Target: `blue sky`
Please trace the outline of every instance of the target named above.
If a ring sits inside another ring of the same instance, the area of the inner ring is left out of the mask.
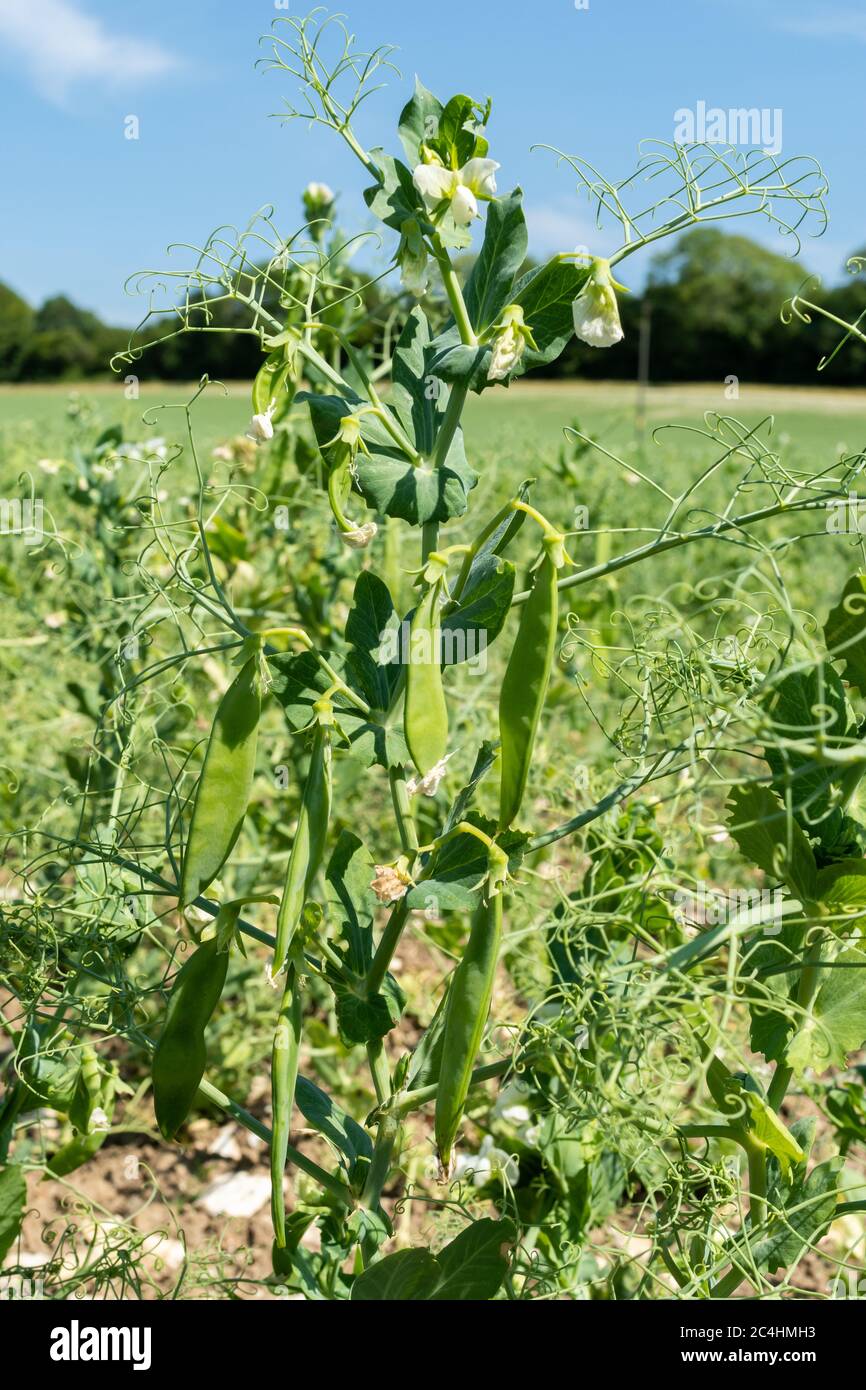
[[[349,227],[371,225],[358,195],[367,180],[353,157],[332,133],[268,119],[294,91],[292,78],[254,70],[258,39],[282,10],[271,0],[151,0],[132,6],[95,0],[0,0],[0,115],[4,136],[0,167],[0,277],[34,302],[61,290],[114,322],[134,322],[140,306],[123,293],[123,281],[134,269],[163,266],[168,242],[198,242],[221,222],[244,222],[257,207],[272,202],[287,233],[298,225],[300,191],[311,178],[340,189],[342,220]],[[395,148],[394,123],[416,73],[442,97],[459,90],[494,98],[490,153],[501,162],[500,189],[520,183],[525,187],[532,249],[537,253],[595,242],[588,207],[577,198],[574,176],[532,143],[548,142],[619,178],[631,171],[641,137],[672,138],[675,110],[696,105],[782,109],[785,152],[818,155],[830,180],[830,230],[818,241],[806,243],[802,260],[830,280],[839,279],[845,256],[866,242],[862,154],[866,9],[823,0],[588,0],[588,9],[566,0],[349,0],[344,7],[361,44],[394,43],[402,78],[389,74],[389,86],[362,110],[358,126],[365,144]],[[140,120],[140,139],[124,138],[124,119],[133,114]]]

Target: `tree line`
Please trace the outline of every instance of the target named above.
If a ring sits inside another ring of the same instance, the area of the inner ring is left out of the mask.
[[[651,381],[723,380],[732,375],[743,381],[798,384],[816,381],[816,364],[834,351],[842,331],[822,315],[809,324],[782,322],[781,306],[802,288],[808,274],[804,266],[743,237],[705,226],[683,235],[675,246],[654,258],[644,291],[620,297],[625,341],[610,351],[592,350],[576,340],[545,374],[554,377],[633,379],[637,374],[641,332],[649,334]],[[106,376],[111,356],[127,347],[131,330],[108,325],[64,296],[53,296],[35,309],[7,285],[0,283],[0,382],[49,382]],[[249,379],[261,363],[261,351],[254,336],[188,333],[155,345],[145,357],[147,379],[196,381],[206,372],[222,380]],[[810,287],[806,294],[842,320],[851,324],[866,314],[866,277],[864,273],[827,288]],[[866,376],[866,345],[855,340],[829,364],[823,379],[829,384],[862,384]],[[377,300],[393,299],[393,288],[373,284],[363,294],[373,324],[377,319]],[[213,322],[228,327],[238,307],[230,304],[217,306]],[[460,269],[468,272],[468,257]]]

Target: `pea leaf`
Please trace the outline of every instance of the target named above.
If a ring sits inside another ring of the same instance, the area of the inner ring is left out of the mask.
[[[471,1224],[435,1256],[429,1249],[415,1249],[396,1252],[373,1265],[355,1280],[352,1290],[352,1301],[490,1301],[498,1291],[507,1271],[510,1251],[516,1239],[516,1228],[509,1219],[495,1220],[485,1218]]]
[[[407,895],[407,905],[412,911],[423,910],[438,913],[456,910],[465,911],[474,909],[478,901],[478,895],[459,883],[440,882],[435,880],[423,880],[412,888]]]
[[[840,1156],[815,1166],[807,1175],[805,1163],[797,1167],[790,1182],[773,1166],[768,1184],[768,1234],[762,1239],[750,1241],[749,1258],[770,1272],[794,1267],[807,1247],[813,1246],[827,1231],[835,1215],[839,1174],[843,1161]]]
[[[422,143],[428,144],[439,135],[441,117],[444,109],[442,104],[416,77],[414,94],[401,113],[398,124],[398,132],[409,164],[412,169],[420,162],[420,147]]]
[[[518,187],[507,197],[493,200],[488,206],[483,244],[466,286],[464,297],[469,316],[476,333],[480,333],[496,322],[503,309],[510,301],[515,278],[526,257],[528,237],[522,202],[523,192]]]
[[[362,421],[362,434],[369,453],[359,452],[356,461],[357,486],[369,506],[382,514],[398,517],[415,526],[433,520],[444,522],[465,512],[468,504],[468,494],[478,480],[466,461],[462,430],[456,431],[447,456],[437,470],[426,463],[416,466],[396,447],[380,422],[368,414]],[[320,449],[326,450],[333,441],[343,416],[353,411],[359,403],[357,399],[299,393],[298,399],[308,402],[313,427]]]
[[[831,964],[821,969],[822,983],[813,1002],[808,1018],[793,1038],[787,1053],[788,1062],[799,1076],[808,1066],[820,1074],[832,1066],[843,1070],[847,1064],[848,1054],[861,1048],[866,1038],[866,953],[853,949],[841,952]]]
[[[381,151],[377,150],[372,152],[382,176],[382,181],[365,190],[363,196],[370,211],[386,225],[399,230],[407,219],[414,218],[426,224],[426,211],[421,198],[414,186],[412,171],[399,161]]]
[[[352,649],[347,661],[347,668],[354,675],[354,682],[373,709],[388,710],[400,676],[400,666],[394,662],[383,662],[381,658],[382,644],[398,630],[399,620],[387,585],[371,571],[365,570],[357,577],[353,596],[353,604],[347,620],[345,635]]]
[[[308,727],[313,719],[313,705],[332,684],[312,652],[282,653],[268,658],[272,678],[271,691],[282,708],[289,728],[296,732]],[[396,728],[389,728],[364,714],[341,693],[336,691],[333,696],[338,728],[346,736],[351,754],[366,767],[375,763],[386,768],[407,756],[402,736]],[[370,672],[353,659],[347,659],[345,665],[337,655],[331,655],[330,663],[351,688],[372,704],[364,679]]]
[[[762,1053],[768,1061],[781,1061],[796,1026],[796,1014],[790,1007],[795,997],[801,974],[801,961],[804,932],[802,924],[785,924],[780,935],[774,941],[762,941],[750,949],[745,963],[752,973],[746,996],[751,1016],[750,1045],[753,1051]]]
[[[299,1075],[296,1083],[295,1100],[299,1109],[309,1124],[327,1138],[348,1161],[349,1178],[358,1177],[359,1167],[365,1167],[372,1156],[372,1142],[367,1132],[353,1119],[336,1105],[327,1094],[308,1078]]]
[[[486,667],[485,652],[500,633],[509,614],[515,585],[515,569],[511,562],[491,553],[483,561],[474,566],[457,606],[444,617],[441,623],[443,665],[456,664],[469,660],[480,661],[482,672]]]
[[[817,881],[817,890],[820,901],[835,914],[845,914],[857,918],[866,912],[866,860],[858,858],[844,860],[827,866],[820,871]]]
[[[8,1165],[0,1169],[0,1266],[20,1234],[27,1196],[26,1183],[22,1169],[15,1165]]]
[[[444,827],[445,834],[466,818],[475,796],[477,788],[494,765],[498,754],[498,745],[486,740],[482,744],[477,755],[469,781],[456,797],[449,811]]]
[[[373,958],[373,923],[376,900],[370,887],[375,867],[361,839],[344,829],[330,859],[326,876],[326,896],[329,920],[339,923],[341,953],[349,970],[359,977],[364,976]],[[358,993],[333,970],[328,970],[327,977],[335,996],[335,1008],[340,1036],[347,1047],[381,1038],[392,1029],[399,1020],[405,1003],[401,990],[392,976],[386,975],[381,992],[373,997]]]
[[[839,603],[831,610],[824,628],[825,641],[831,658],[845,661],[845,678],[862,693],[866,693],[866,573],[857,573],[847,580]]]
[[[833,785],[845,771],[818,762],[810,746],[819,733],[830,747],[838,747],[845,742],[849,727],[849,714],[845,693],[838,675],[829,664],[821,664],[804,671],[793,671],[783,678],[770,694],[765,708],[781,740],[802,740],[804,747],[766,747],[764,755],[773,773],[773,787],[784,797],[788,795],[799,820],[809,833],[817,834],[823,842],[836,837],[842,813],[835,805]]]
[[[574,333],[573,302],[584,286],[589,276],[588,269],[569,263],[553,260],[539,268],[531,270],[520,279],[514,289],[512,299],[523,307],[526,324],[531,328],[538,350],[527,348],[520,365],[521,373],[554,361],[561,353]]]
[[[747,859],[761,869],[772,879],[783,878],[800,901],[813,901],[817,895],[817,868],[813,851],[805,834],[777,796],[768,787],[752,784],[733,789],[729,803],[729,824],[732,836]]]

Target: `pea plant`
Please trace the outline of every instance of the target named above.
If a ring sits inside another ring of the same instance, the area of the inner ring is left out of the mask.
[[[791,239],[824,228],[824,178],[814,160],[654,141],[628,178],[608,182],[585,158],[552,152],[620,244],[606,257],[580,247],[532,264],[521,190],[501,193],[491,101],[415,88],[397,120],[398,152],[364,148],[359,111],[392,67],[390,48],[362,52],[338,19],[276,20],[264,66],[300,83],[303,99],[284,116],[321,124],[346,143],[367,173],[364,217],[378,230],[343,234],[328,185],[309,185],[302,230],[286,237],[266,208],[242,231],[219,228],[182,269],[140,275],[149,309],[119,368],[179,333],[245,333],[261,348],[246,438],[220,448],[211,474],[196,448],[196,412],[218,387],[206,377],[182,413],[188,447],[152,458],[135,517],[115,516],[116,534],[145,539],[109,602],[133,654],[105,671],[91,754],[76,792],[77,829],[56,834],[48,813],[15,840],[34,847],[9,917],[6,970],[26,1023],[7,1020],[14,1045],[0,1129],[8,1158],[27,1115],[45,1105],[67,1117],[75,1152],[48,1156],[48,1174],[69,1174],[110,1135],[123,1075],[116,1040],[135,1058],[165,1143],[181,1142],[196,1107],[215,1106],[268,1146],[275,1284],[315,1299],[721,1298],[795,1287],[801,1263],[840,1218],[866,1211],[851,1153],[866,1137],[866,1102],[849,1062],[866,1039],[866,863],[861,801],[866,680],[866,576],[841,573],[821,622],[804,605],[825,595],[804,572],[863,543],[832,523],[862,474],[864,454],[842,450],[820,465],[775,445],[771,421],[748,424],[725,412],[658,432],[671,454],[617,451],[573,426],[559,471],[516,483],[488,448],[471,443],[478,400],[555,361],[574,335],[594,350],[617,350],[627,259],[699,223],[753,216]],[[270,1123],[211,1074],[228,981],[251,961],[270,988],[247,1079],[268,1075]],[[440,963],[421,1026],[412,1028],[398,963],[419,938]],[[578,758],[581,772],[562,793],[561,764]],[[281,532],[293,542],[288,566],[272,552]],[[384,248],[384,264],[363,273],[354,264]],[[340,1064],[305,1068],[338,1045]],[[282,773],[265,794],[263,760]],[[573,524],[582,499],[594,525]],[[190,498],[175,479],[191,466]]]

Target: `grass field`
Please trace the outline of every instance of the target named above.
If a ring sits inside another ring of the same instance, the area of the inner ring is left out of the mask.
[[[520,468],[534,456],[551,459],[560,445],[562,428],[578,418],[586,430],[619,447],[634,443],[636,428],[637,391],[632,384],[575,382],[519,385],[470,400],[467,416],[468,447]],[[817,386],[810,389],[744,386],[737,401],[727,400],[720,384],[651,387],[646,396],[645,418],[649,429],[668,424],[697,426],[706,411],[735,415],[751,427],[768,416],[775,416],[775,437],[795,436],[800,450],[832,450],[837,444],[854,449],[866,434],[866,391],[845,391]],[[0,447],[6,460],[13,440],[42,457],[58,446],[65,434],[71,399],[92,410],[105,425],[119,421],[136,437],[140,437],[142,416],[155,434],[183,440],[185,425],[182,406],[190,400],[196,388],[164,384],[144,385],[138,401],[126,400],[122,383],[86,383],[79,385],[0,387]],[[225,387],[215,386],[196,403],[194,416],[198,441],[206,450],[227,436],[244,431],[250,414],[247,384],[232,383]]]

